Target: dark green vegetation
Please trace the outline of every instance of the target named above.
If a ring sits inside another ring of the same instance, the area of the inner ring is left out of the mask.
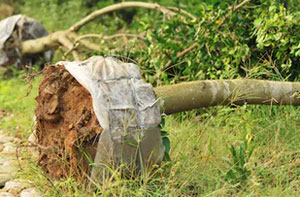
[[[247,3],[237,9],[232,9],[233,5],[238,5],[243,1],[229,1],[209,0],[205,1],[193,0],[162,0],[154,1],[166,6],[174,6],[179,7],[193,14],[197,19],[188,18],[184,23],[180,18],[166,19],[162,14],[155,11],[139,9],[129,9],[103,16],[83,28],[81,33],[100,33],[106,36],[121,33],[141,34],[145,39],[118,37],[111,39],[96,39],[102,49],[101,55],[118,55],[131,58],[139,63],[145,79],[156,85],[177,83],[175,82],[202,79],[228,79],[242,77],[264,79],[298,81],[300,77],[299,63],[300,49],[300,2],[296,0],[285,1],[255,0]],[[228,196],[232,195],[245,196],[300,196],[300,180],[300,109],[292,106],[252,106],[246,105],[241,107],[221,107],[207,108],[166,117],[165,129],[168,133],[171,144],[170,155],[171,161],[165,163],[152,174],[146,174],[133,180],[121,180],[119,174],[115,174],[115,180],[99,188],[98,194],[117,196],[163,196],[167,195],[180,196]],[[76,0],[69,1],[65,0],[16,0],[17,11],[32,17],[43,23],[49,31],[66,29],[92,11],[114,3],[114,1]],[[24,98],[28,85],[19,77],[0,80],[0,109],[4,109],[8,115],[0,120],[0,129],[25,137],[30,134],[33,121],[33,113],[35,105],[34,98],[40,78],[36,79],[30,97]],[[22,173],[23,177],[33,180],[48,196],[78,196],[87,195],[85,190],[71,179],[51,182],[31,163],[29,170]],[[184,56],[177,58],[177,54],[195,44],[198,46]],[[62,59],[61,53],[57,51],[54,62]],[[87,56],[100,53],[88,51]]]

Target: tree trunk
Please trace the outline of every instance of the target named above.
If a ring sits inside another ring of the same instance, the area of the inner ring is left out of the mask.
[[[40,149],[40,156],[39,163],[51,177],[60,178],[66,177],[72,173],[78,181],[84,181],[86,177],[82,175],[89,174],[90,170],[89,160],[93,161],[96,153],[99,136],[103,131],[94,112],[92,104],[92,99],[88,91],[62,66],[49,66],[44,69],[44,78],[39,87],[39,94],[36,99],[37,103],[36,114],[36,129],[37,143]],[[218,105],[233,104],[241,105],[245,103],[254,104],[283,104],[300,105],[300,100],[298,94],[300,90],[300,83],[280,82],[257,80],[239,79],[237,80],[211,80],[190,82],[186,82],[174,85],[156,87],[154,90],[157,96],[162,98],[164,101],[163,109],[166,114],[170,114],[194,109],[202,107],[206,107]]]
[[[188,82],[173,85],[157,87],[155,89],[156,95],[164,100],[164,113],[169,114],[205,107],[219,105],[223,105],[262,104],[291,105],[300,105],[300,98],[298,94],[300,91],[300,82],[280,82],[249,79],[237,79],[235,80],[211,80]]]

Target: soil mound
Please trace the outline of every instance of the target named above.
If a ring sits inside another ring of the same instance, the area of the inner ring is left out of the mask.
[[[97,119],[92,106],[92,99],[88,91],[81,85],[75,79],[63,66],[48,66],[43,70],[44,78],[39,87],[39,93],[36,99],[37,103],[36,116],[36,132],[38,143],[40,147],[40,156],[39,163],[52,178],[62,178],[73,174],[77,180],[81,180],[85,179],[84,173],[89,174],[90,168],[89,163],[94,160],[98,139],[102,129]]]

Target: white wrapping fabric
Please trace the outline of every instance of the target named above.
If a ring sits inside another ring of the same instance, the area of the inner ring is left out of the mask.
[[[20,41],[37,38],[47,36],[48,34],[43,25],[37,22],[33,19],[25,16],[23,15],[15,15],[7,18],[1,21],[0,22],[0,66],[3,65],[8,62],[11,57],[6,53],[8,53],[5,48],[5,44],[7,40],[11,37],[15,28],[17,27],[19,32],[18,37],[19,41]],[[51,61],[53,55],[53,51],[50,50],[43,53],[45,61]],[[18,64],[22,63],[22,58],[23,58],[21,54],[18,54],[18,57],[14,56],[13,58],[18,58],[17,63]],[[20,49],[14,49],[17,51]]]
[[[63,65],[77,80],[81,84],[90,92],[93,100],[93,107],[96,115],[103,130],[99,140],[97,151],[94,162],[95,166],[92,171],[92,178],[96,179],[103,182],[107,174],[106,167],[109,166],[110,168],[117,167],[122,163],[126,163],[133,169],[138,171],[143,170],[145,166],[161,162],[163,157],[164,151],[159,126],[161,119],[159,107],[151,84],[145,83],[141,78],[139,71],[138,66],[132,63],[125,63],[112,57],[94,56],[84,61],[76,62],[58,62],[57,65]]]

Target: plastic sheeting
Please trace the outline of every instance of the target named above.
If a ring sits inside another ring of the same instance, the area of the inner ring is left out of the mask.
[[[47,36],[48,34],[43,25],[39,23],[34,20],[23,15],[15,15],[0,21],[0,66],[7,66],[11,64],[15,64],[19,67],[25,64],[31,65],[37,60],[37,56],[27,57],[23,57],[19,49],[21,40],[22,41]],[[40,54],[46,62],[51,61],[54,52],[50,50]]]
[[[108,174],[107,168],[120,167],[120,163],[127,163],[129,168],[126,170],[140,172],[146,167],[162,161],[164,152],[159,125],[161,121],[161,117],[159,107],[151,84],[145,83],[142,79],[137,65],[130,63],[125,63],[112,57],[108,57],[94,56],[84,61],[76,62],[58,62],[57,65],[63,65],[77,80],[81,84],[89,91],[93,99],[93,108],[103,130],[99,140],[91,177],[102,183]]]

